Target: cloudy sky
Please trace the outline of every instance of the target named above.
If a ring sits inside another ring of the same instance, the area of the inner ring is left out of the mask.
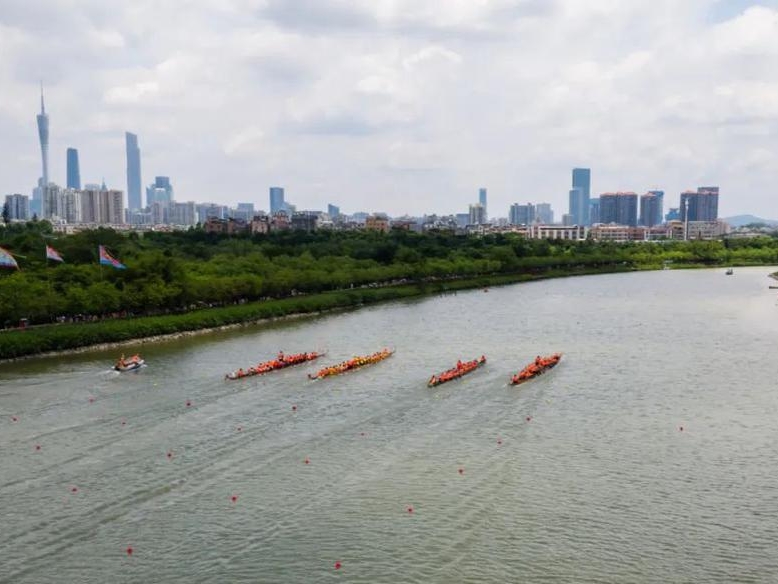
[[[511,202],[551,202],[558,217],[566,211],[572,166],[592,167],[592,192],[665,189],[667,202],[676,207],[680,190],[712,184],[721,186],[720,216],[746,212],[778,219],[778,0],[517,0],[0,0],[0,194],[30,191],[41,172],[36,125],[39,80],[43,79],[50,122],[50,176],[56,183],[65,183],[65,149],[79,148],[82,179],[126,190],[124,130],[139,134],[144,184],[158,174],[171,176],[178,200],[254,203],[267,210],[268,186],[281,185],[298,208],[322,209],[332,201],[345,211],[382,210],[391,213],[464,212],[482,185],[489,189],[489,215],[506,216]]]

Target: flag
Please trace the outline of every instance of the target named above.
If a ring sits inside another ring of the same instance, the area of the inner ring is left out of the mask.
[[[99,263],[102,265],[108,265],[114,268],[119,269],[126,269],[126,266],[110,255],[106,250],[104,246],[100,245],[99,248]]]
[[[60,262],[64,262],[64,261],[60,254],[53,247],[46,245],[46,259],[55,261]]]
[[[18,264],[12,255],[8,251],[1,247],[0,248],[0,267],[14,268],[19,269]]]

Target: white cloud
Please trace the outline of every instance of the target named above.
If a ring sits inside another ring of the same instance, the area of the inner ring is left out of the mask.
[[[737,11],[717,0],[399,0],[198,0],[182,11],[178,5],[145,0],[119,4],[85,0],[77,12],[64,0],[47,1],[44,19],[40,5],[20,0],[6,0],[0,19],[0,156],[0,192],[28,192],[39,174],[35,119],[39,79],[44,80],[51,123],[52,177],[64,182],[64,149],[71,145],[81,149],[82,176],[125,188],[123,130],[139,134],[145,183],[156,174],[171,175],[181,198],[217,199],[229,203],[247,199],[266,207],[266,186],[280,182],[300,207],[319,208],[333,201],[347,211],[376,205],[391,213],[456,212],[475,198],[478,186],[489,186],[491,211],[504,214],[515,200],[550,200],[559,216],[565,209],[571,166],[591,165],[594,191],[664,187],[670,204],[681,190],[703,183],[720,183],[722,213],[753,212],[778,218],[773,192],[778,124],[778,0]]]

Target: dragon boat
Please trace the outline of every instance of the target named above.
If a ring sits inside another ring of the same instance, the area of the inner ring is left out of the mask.
[[[432,375],[428,382],[428,387],[434,387],[452,380],[458,379],[475,370],[486,363],[486,359],[485,356],[481,356],[480,358],[465,362],[459,361],[456,366],[437,375]]]
[[[385,348],[380,351],[366,356],[357,356],[338,364],[325,367],[314,374],[308,374],[309,379],[314,380],[336,375],[379,362],[391,356],[396,350]]]
[[[518,373],[512,376],[511,381],[511,385],[518,385],[529,381],[551,369],[557,365],[561,359],[562,353],[556,353],[546,357],[537,357],[534,362],[526,366]]]
[[[226,374],[224,379],[233,380],[260,375],[281,369],[311,361],[325,355],[327,352],[312,352],[286,355],[282,352],[274,359],[260,363],[255,366],[244,369],[240,369]]]

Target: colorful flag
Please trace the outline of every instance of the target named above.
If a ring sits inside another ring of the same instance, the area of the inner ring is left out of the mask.
[[[19,268],[17,263],[13,256],[6,250],[0,246],[0,267],[14,268],[18,269]]]
[[[104,246],[100,245],[99,248],[99,263],[102,265],[108,265],[114,268],[119,269],[126,269],[126,266],[113,257],[105,250]]]
[[[60,262],[64,262],[64,261],[60,254],[53,247],[46,245],[46,259]]]

